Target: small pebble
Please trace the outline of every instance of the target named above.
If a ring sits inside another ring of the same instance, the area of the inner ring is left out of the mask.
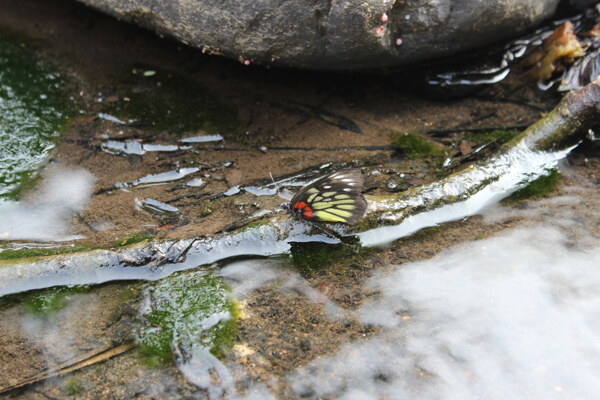
[[[305,339],[300,342],[300,349],[304,351],[309,351],[311,348],[310,340],[306,339]]]
[[[280,352],[276,351],[272,351],[271,354],[274,358],[280,359],[282,356],[282,354]]]

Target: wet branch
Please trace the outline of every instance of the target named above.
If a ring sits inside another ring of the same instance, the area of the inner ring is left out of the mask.
[[[122,354],[134,348],[135,344],[130,342],[114,346],[109,346],[94,350],[75,359],[65,363],[55,368],[45,370],[38,374],[30,377],[4,388],[0,388],[0,394],[6,394],[17,389],[43,381],[56,376],[61,376],[104,361],[115,356]]]
[[[598,125],[600,118],[600,76],[595,81],[580,89],[567,94],[556,107],[543,118],[529,127],[515,140],[521,140],[526,145],[536,150],[553,150],[558,148],[566,142],[573,142],[582,138],[591,129]]]
[[[524,181],[531,181],[542,175],[560,159],[566,156],[569,147],[582,139],[584,135],[600,121],[600,77],[596,81],[579,90],[567,94],[553,110],[540,120],[529,127],[513,140],[503,145],[496,155],[488,159],[479,161],[432,184],[415,188],[390,196],[371,197],[371,211],[378,217],[386,213],[385,220],[398,223],[410,216],[435,209],[447,205],[466,201],[492,184],[500,186],[494,190],[502,192],[506,197]],[[489,199],[501,196],[489,193]],[[525,165],[528,170],[519,171]]]

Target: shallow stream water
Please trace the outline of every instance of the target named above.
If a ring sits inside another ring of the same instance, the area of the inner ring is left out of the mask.
[[[76,14],[55,15],[57,36],[71,38],[74,50],[51,41],[50,55],[58,45],[68,61],[57,70],[39,45],[14,36],[0,36],[0,161],[3,166],[0,184],[0,392],[12,398],[217,398],[462,399],[595,398],[600,357],[598,267],[600,259],[597,155],[566,157],[573,148],[541,153],[517,146],[483,167],[456,176],[448,173],[441,158],[412,159],[390,143],[407,129],[445,128],[461,121],[493,119],[497,125],[524,123],[532,108],[472,99],[441,102],[402,95],[384,79],[338,87],[326,77],[246,72],[165,44],[134,30],[116,34],[124,26],[80,8]],[[360,165],[368,181],[369,216],[380,213],[374,223],[355,232],[336,225],[325,231],[289,217],[282,206],[302,185],[345,165]],[[561,177],[550,197],[513,203],[499,203],[515,191],[544,176]],[[471,137],[448,135],[434,144],[445,149],[444,159],[458,159],[455,146]],[[64,22],[80,14],[92,22],[85,30],[104,29],[113,34],[72,35],[81,25]],[[90,47],[104,53],[102,68],[78,65]],[[405,189],[415,190],[411,200],[386,201]],[[138,64],[138,57],[150,59],[173,70]],[[105,42],[110,37],[134,38],[123,43]],[[351,121],[351,131],[336,121]],[[73,114],[74,104],[83,109],[79,116]],[[315,95],[324,108],[312,105]],[[423,212],[404,214],[406,207]],[[120,55],[109,53],[123,44]]]
[[[43,65],[36,51],[36,44],[22,38],[12,36],[0,31],[0,199],[5,200],[17,197],[19,187],[32,181],[35,177],[39,168],[47,159],[61,130],[72,112],[72,107],[65,91],[63,81],[60,75],[50,67]]]

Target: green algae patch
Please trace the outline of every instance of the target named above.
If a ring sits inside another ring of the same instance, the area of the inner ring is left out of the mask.
[[[70,378],[65,382],[64,393],[68,396],[73,396],[79,394],[83,392],[84,388],[82,384],[78,379],[74,378]]]
[[[371,212],[373,213],[368,214],[358,221],[355,227],[356,232],[363,232],[369,230],[374,229],[381,226],[381,222],[379,221],[379,217],[381,213],[375,212]],[[366,200],[371,202],[376,201],[380,201],[383,199],[391,198],[391,196],[365,196]]]
[[[138,332],[138,345],[149,366],[158,366],[172,361],[176,354],[194,354],[199,349],[206,349],[216,356],[222,356],[223,352],[232,345],[236,332],[236,323],[238,312],[226,286],[221,280],[202,271],[194,271],[174,275],[148,286],[142,308],[143,325]]]
[[[155,237],[153,233],[147,232],[137,232],[139,233],[134,233],[127,236],[121,239],[115,240],[113,243],[113,247],[123,247],[139,243],[150,240]]]
[[[197,207],[198,216],[201,217],[206,217],[210,215],[214,212],[214,204],[212,201],[206,200],[200,202]]]
[[[44,315],[50,315],[60,310],[65,306],[67,301],[70,296],[87,292],[89,286],[86,285],[82,286],[75,286],[71,287],[63,286],[55,287],[34,292],[23,299],[23,303],[31,314],[46,316]]]
[[[28,247],[17,249],[9,249],[11,248],[4,249],[0,248],[0,261],[5,260],[11,260],[33,258],[73,253],[93,250],[98,248],[94,246],[86,244],[75,244],[70,246],[52,247],[50,248]]]
[[[55,141],[73,113],[73,104],[67,94],[63,78],[49,65],[41,60],[36,52],[38,45],[34,45],[21,38],[0,31],[0,199],[15,199],[22,190],[33,184],[39,168],[46,159],[55,145]]]
[[[408,156],[415,158],[421,158],[435,156],[441,156],[445,154],[444,148],[438,144],[430,141],[416,134],[410,133],[398,133],[393,136],[392,143],[396,148]]]
[[[561,175],[558,170],[554,169],[549,170],[547,175],[543,175],[528,184],[524,187],[516,191],[504,200],[504,202],[515,202],[528,199],[545,197],[546,196],[556,189],[559,183]]]
[[[499,144],[503,144],[507,143],[516,138],[521,134],[521,131],[517,129],[495,129],[497,130],[492,130],[480,132],[472,132],[466,135],[465,139],[472,143],[476,145],[482,145],[490,143],[495,142]]]
[[[238,233],[261,227],[262,226],[266,225],[270,225],[270,221],[266,220],[262,220],[258,221],[254,221],[242,226],[238,229],[237,230]]]
[[[444,229],[445,225],[441,224],[443,225],[437,225],[426,227],[423,228],[416,232],[412,234],[412,239],[420,240],[428,238],[437,234]]]
[[[314,271],[326,268],[329,268],[335,264],[349,264],[356,261],[362,251],[358,242],[354,243],[350,243],[332,244],[320,242],[291,242],[290,252],[292,265],[301,271]]]
[[[236,109],[221,102],[217,96],[206,88],[199,82],[174,73],[157,69],[134,68],[125,83],[118,101],[106,105],[105,112],[115,115],[120,119],[140,126],[151,131],[166,132],[181,136],[186,133],[200,133],[210,135],[220,134],[225,137],[236,136],[241,124]]]

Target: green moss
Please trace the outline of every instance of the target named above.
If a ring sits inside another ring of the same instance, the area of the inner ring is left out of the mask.
[[[78,394],[82,392],[84,388],[80,381],[74,378],[70,378],[66,381],[64,391],[66,395],[71,396]]]
[[[227,208],[235,208],[236,206],[237,198],[236,200],[235,196],[232,196],[228,197],[222,198],[221,203],[222,207]]]
[[[240,309],[237,303],[230,299],[228,311],[230,315],[230,319],[224,323],[219,328],[218,335],[215,335],[210,349],[212,354],[220,358],[224,358],[227,350],[233,346],[236,337],[238,333],[238,326],[237,321],[239,320],[241,313]]]
[[[290,252],[293,265],[301,270],[315,270],[324,268],[328,266],[333,258],[334,248],[335,245],[331,245],[319,242],[293,242],[291,245]]]
[[[224,104],[211,92],[198,82],[174,73],[154,68],[155,74],[143,74],[149,68],[134,68],[124,84],[119,101],[106,104],[105,112],[111,113],[124,120],[132,120],[152,131],[163,131],[179,135],[192,132],[201,132],[207,134],[219,134],[225,137],[237,136],[240,124],[236,109]]]
[[[355,227],[355,232],[362,232],[376,228],[381,225],[379,218],[380,213],[373,212],[365,216],[360,220],[358,222]]]
[[[31,258],[57,255],[77,252],[94,250],[96,247],[91,245],[83,244],[74,244],[74,245],[51,248],[32,248],[10,249],[0,249],[0,260],[10,260]]]
[[[465,139],[472,143],[476,145],[482,145],[493,142],[496,142],[500,144],[505,144],[517,137],[522,131],[515,129],[497,129],[493,130],[481,132],[473,132],[466,135]]]
[[[271,223],[267,220],[259,220],[261,221],[256,221],[248,223],[248,224],[243,226],[239,228],[238,232],[243,232],[247,230],[260,227],[265,225],[269,225]]]
[[[130,303],[139,299],[144,287],[142,282],[138,282],[130,283],[128,282],[125,288],[118,293],[117,302],[120,304]]]
[[[531,182],[524,187],[516,191],[503,201],[510,202],[521,201],[527,199],[545,197],[554,190],[555,190],[559,183],[561,174],[555,169],[549,170],[547,175],[544,175]]]
[[[435,235],[441,231],[443,225],[436,225],[432,226],[423,228],[416,232],[412,235],[414,239],[418,239],[421,240],[429,237]]]
[[[40,45],[0,30],[0,198],[16,199],[21,192],[34,184],[38,169],[47,158],[60,133],[65,127],[74,110],[74,106],[67,94],[65,81],[47,61],[43,63],[36,50]]]
[[[86,293],[93,288],[87,285],[81,285],[79,286],[62,286],[39,290],[31,292],[10,294],[0,298],[0,311],[23,303],[28,311],[36,315],[49,315],[63,308],[71,295]],[[139,301],[140,295],[143,289],[142,282],[129,283],[128,282],[123,289],[118,291],[115,300],[117,304],[133,303]]]
[[[409,133],[400,133],[394,135],[392,143],[396,147],[409,157],[420,158],[434,156],[440,156],[445,154],[444,148],[438,144],[430,141],[417,134]]]
[[[211,201],[206,200],[206,201],[199,202],[201,203],[197,206],[198,216],[200,217],[204,217],[208,216],[212,214],[214,210],[214,203],[213,205]]]
[[[182,353],[191,354],[201,349],[206,349],[216,356],[221,356],[226,349],[231,346],[235,337],[237,327],[236,322],[239,313],[229,294],[228,288],[222,281],[201,271],[194,271],[175,275],[154,284],[147,290],[146,295],[150,309],[143,315],[145,322],[138,335],[139,347],[149,366],[157,366],[171,361],[176,349]]]
[[[52,314],[60,310],[64,307],[69,296],[86,292],[90,288],[87,286],[74,286],[72,287],[62,286],[40,290],[26,296],[22,301],[30,312],[36,315],[47,315]]]
[[[349,264],[356,261],[360,248],[358,244],[331,244],[320,242],[291,242],[290,253],[293,265],[301,271],[313,271],[331,267],[335,264]]]
[[[154,237],[154,234],[147,232],[137,232],[139,233],[134,233],[127,236],[121,239],[119,239],[113,242],[113,247],[122,247],[138,243],[145,241],[150,240]]]

